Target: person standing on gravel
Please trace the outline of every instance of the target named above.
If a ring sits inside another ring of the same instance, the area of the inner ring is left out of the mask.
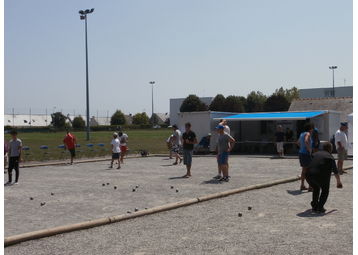
[[[198,143],[196,135],[192,130],[191,132],[191,124],[192,123],[189,122],[185,123],[185,128],[186,132],[184,132],[182,136],[183,142],[183,151],[184,165],[186,165],[187,171],[186,175],[183,176],[183,178],[189,178],[191,175],[191,169],[193,153],[194,144],[196,144]]]
[[[175,124],[172,126],[173,132],[174,130],[173,135],[171,138],[171,140],[172,150],[175,155],[176,160],[173,164],[173,165],[177,165],[178,164],[178,160],[180,160],[179,164],[181,163],[183,159],[179,154],[179,150],[182,145],[182,135],[176,124]]]
[[[18,184],[19,174],[19,165],[21,161],[22,163],[22,142],[21,140],[17,138],[18,133],[14,128],[11,132],[12,139],[9,144],[9,155],[10,157],[8,167],[8,182],[5,183],[5,186],[15,185]],[[15,169],[15,180],[12,184],[12,170]]]
[[[301,133],[299,138],[296,143],[300,148],[299,153],[299,158],[300,166],[302,167],[301,176],[301,184],[300,191],[305,190],[312,191],[310,186],[308,189],[304,184],[306,171],[307,171],[307,168],[311,161],[311,153],[312,151],[310,145],[311,147],[311,140],[310,136],[313,129],[313,127],[312,123],[308,122],[306,122],[304,126],[304,132]]]
[[[113,168],[113,164],[116,159],[118,160],[118,165],[117,169],[120,169],[120,152],[121,154],[120,145],[120,140],[118,139],[118,135],[119,134],[115,133],[113,135],[113,140],[111,141],[111,145],[112,157],[111,164],[110,168]]]
[[[310,186],[313,188],[311,207],[312,206],[312,212],[323,213],[327,210],[324,207],[327,200],[329,194],[331,174],[333,170],[337,183],[337,188],[342,188],[343,186],[340,179],[334,157],[332,156],[333,146],[330,142],[325,142],[323,145],[323,150],[317,152],[312,155],[312,160],[307,169],[305,177]]]
[[[338,169],[340,174],[347,173],[343,168],[343,163],[345,159],[346,161],[348,157],[347,156],[348,144],[347,137],[345,133],[348,127],[347,123],[343,122],[340,125],[340,127],[335,134],[335,143],[337,152],[338,162],[337,160]]]
[[[229,155],[235,144],[235,141],[233,137],[229,134],[224,131],[224,126],[219,124],[216,128],[218,133],[217,147],[218,155],[218,164],[220,171],[221,173],[222,171],[223,177],[218,181],[224,181],[228,182],[229,180],[229,173],[227,163]]]
[[[70,163],[72,166],[75,155],[75,147],[77,147],[77,141],[75,137],[71,134],[69,130],[67,130],[67,135],[64,137],[63,142],[65,146],[65,150],[67,148],[69,151],[71,155],[71,159]]]
[[[127,144],[129,140],[128,135],[120,131],[118,133],[118,138],[120,142],[120,154],[121,152],[120,159],[121,163],[124,163],[123,159],[127,151]]]

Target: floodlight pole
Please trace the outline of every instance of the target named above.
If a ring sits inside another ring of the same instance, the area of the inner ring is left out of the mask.
[[[87,9],[85,11],[81,10],[79,11],[80,17],[81,20],[85,19],[85,40],[86,60],[86,111],[87,131],[87,140],[90,140],[90,130],[89,113],[90,115],[89,108],[89,87],[88,68],[88,53],[87,26],[87,14],[93,13],[94,9],[93,7],[91,10]]]
[[[151,81],[149,82],[152,86],[152,127],[154,130],[154,105],[153,90],[153,84],[155,84],[155,81]]]
[[[328,68],[331,69],[333,74],[333,95],[332,93],[333,97],[335,97],[335,93],[334,80],[334,70],[337,69],[337,66],[332,66]]]

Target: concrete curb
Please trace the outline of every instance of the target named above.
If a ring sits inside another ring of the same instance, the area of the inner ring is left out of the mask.
[[[36,231],[18,235],[11,236],[4,239],[4,247],[10,246],[21,242],[28,241],[36,239],[69,232],[86,229],[126,220],[156,213],[170,210],[198,203],[239,193],[251,190],[265,188],[276,185],[295,181],[299,180],[301,176],[297,176],[292,178],[284,179],[262,184],[254,185],[242,188],[230,190],[205,196],[171,204],[169,204],[129,214],[120,215],[112,217],[89,221],[81,223],[74,224],[47,229]]]

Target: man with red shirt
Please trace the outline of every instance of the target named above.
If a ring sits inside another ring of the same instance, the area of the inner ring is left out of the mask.
[[[69,151],[71,155],[71,160],[70,164],[72,165],[73,164],[73,160],[75,156],[75,147],[77,147],[77,141],[75,137],[71,134],[69,130],[67,130],[67,134],[64,138],[63,142],[65,146]]]

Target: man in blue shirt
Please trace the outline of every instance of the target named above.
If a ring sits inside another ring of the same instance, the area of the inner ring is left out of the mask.
[[[208,133],[208,135],[203,137],[202,138],[198,144],[196,150],[195,149],[195,154],[199,152],[201,150],[199,149],[205,148],[209,148],[210,150],[210,143],[211,133]]]

